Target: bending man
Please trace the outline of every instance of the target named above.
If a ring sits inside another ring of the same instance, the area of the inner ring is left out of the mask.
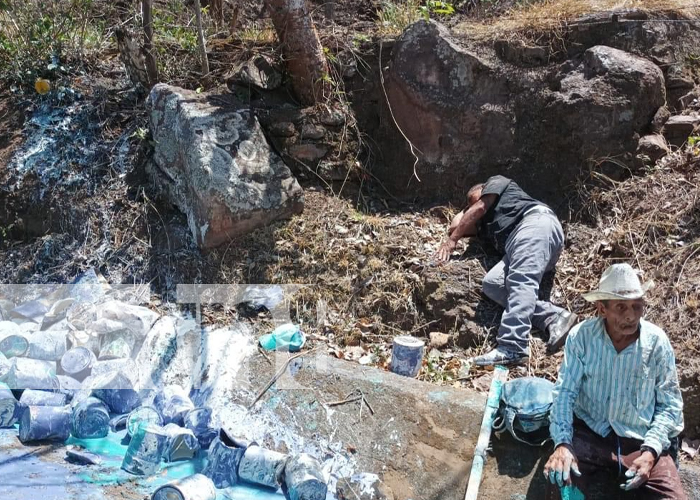
[[[486,183],[473,186],[467,194],[468,207],[454,218],[448,230],[448,238],[442,245],[435,256],[439,262],[447,261],[461,238],[467,236],[480,236],[487,239],[504,255],[502,260],[488,272],[483,281],[483,294],[505,308],[497,336],[498,347],[472,361],[479,366],[521,363],[529,358],[529,339],[532,326],[549,334],[547,346],[549,352],[556,352],[565,342],[567,333],[577,321],[576,315],[545,301],[538,300],[539,286],[545,272],[554,268],[563,248],[564,238],[562,227],[554,212],[547,206],[529,196],[513,181],[502,176],[495,176],[488,179]]]

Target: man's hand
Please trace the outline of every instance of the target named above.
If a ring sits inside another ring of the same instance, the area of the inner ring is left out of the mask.
[[[626,483],[620,485],[621,489],[628,491],[639,487],[648,481],[652,469],[655,463],[655,459],[654,454],[648,451],[644,451],[637,459],[633,461],[632,466],[626,471],[625,475],[628,479]]]
[[[437,251],[434,257],[438,262],[447,262],[449,259],[452,252],[457,247],[457,243],[450,238],[448,238],[440,247]]]
[[[550,457],[544,468],[544,476],[553,484],[558,484],[561,488],[565,484],[571,484],[570,474],[572,473],[577,476],[581,476],[578,466],[578,461],[570,446],[566,444],[561,444],[555,450]]]

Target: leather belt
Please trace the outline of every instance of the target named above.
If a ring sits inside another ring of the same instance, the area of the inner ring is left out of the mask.
[[[524,216],[537,213],[542,214],[546,214],[555,215],[555,213],[549,208],[545,206],[541,205],[537,205],[528,209],[523,215]]]

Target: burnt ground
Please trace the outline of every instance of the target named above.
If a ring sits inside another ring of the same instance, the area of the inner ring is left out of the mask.
[[[296,320],[303,321],[315,342],[327,343],[335,356],[387,368],[392,336],[407,332],[421,337],[439,329],[454,336],[448,345],[428,355],[420,377],[430,382],[488,390],[488,374],[468,369],[466,358],[487,348],[497,326],[500,311],[479,294],[481,276],[499,257],[478,243],[470,244],[459,258],[468,260],[478,331],[470,346],[457,347],[458,333],[436,325],[424,307],[424,274],[444,234],[446,221],[457,210],[451,206],[422,207],[397,201],[368,175],[349,183],[325,185],[313,179],[302,180],[306,193],[306,212],[290,221],[273,224],[205,255],[194,246],[182,214],[157,198],[143,167],[150,148],[148,137],[138,132],[146,125],[142,96],[132,91],[113,48],[90,67],[89,78],[65,74],[60,82],[83,93],[83,102],[95,111],[74,126],[75,135],[92,129],[92,141],[101,144],[88,175],[76,184],[56,184],[40,199],[41,180],[27,177],[19,189],[8,189],[17,180],[8,168],[9,160],[31,130],[24,122],[52,97],[40,97],[25,89],[0,95],[0,260],[0,283],[66,283],[91,266],[112,283],[149,283],[157,300],[172,300],[177,283],[305,283],[313,285],[301,291],[292,309]],[[656,281],[647,317],[665,328],[675,348],[687,407],[686,432],[693,437],[700,434],[700,341],[694,331],[700,309],[700,174],[697,149],[690,148],[644,174],[616,182],[595,175],[564,196],[558,211],[565,224],[568,245],[560,261],[551,292],[553,300],[585,316],[593,313],[580,294],[594,288],[604,267],[618,260],[632,261]],[[240,33],[211,44],[214,77],[204,82],[186,71],[172,82],[191,88],[215,86],[233,62],[262,49],[274,52],[274,40],[241,38]],[[377,3],[367,0],[358,3],[340,2],[333,12],[333,21],[320,21],[322,39],[346,37],[355,28],[373,33]],[[540,339],[534,339],[532,363],[521,372],[553,378],[562,355],[545,357]],[[269,23],[264,12],[252,7],[240,18],[239,31],[246,26],[266,27]],[[238,313],[211,306],[203,312],[207,322],[228,322]],[[328,305],[328,315],[319,323],[316,313],[319,300]],[[182,65],[195,56],[188,52]],[[171,68],[166,76],[179,72]]]

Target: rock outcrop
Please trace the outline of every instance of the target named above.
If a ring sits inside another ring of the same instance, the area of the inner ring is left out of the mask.
[[[255,116],[249,109],[222,104],[216,98],[163,84],[154,86],[149,97],[150,126],[155,145],[153,161],[150,170],[158,186],[171,202],[186,214],[189,227],[195,241],[203,248],[212,248],[278,219],[286,218],[303,211],[303,194],[301,188],[289,169],[270,147]]]

